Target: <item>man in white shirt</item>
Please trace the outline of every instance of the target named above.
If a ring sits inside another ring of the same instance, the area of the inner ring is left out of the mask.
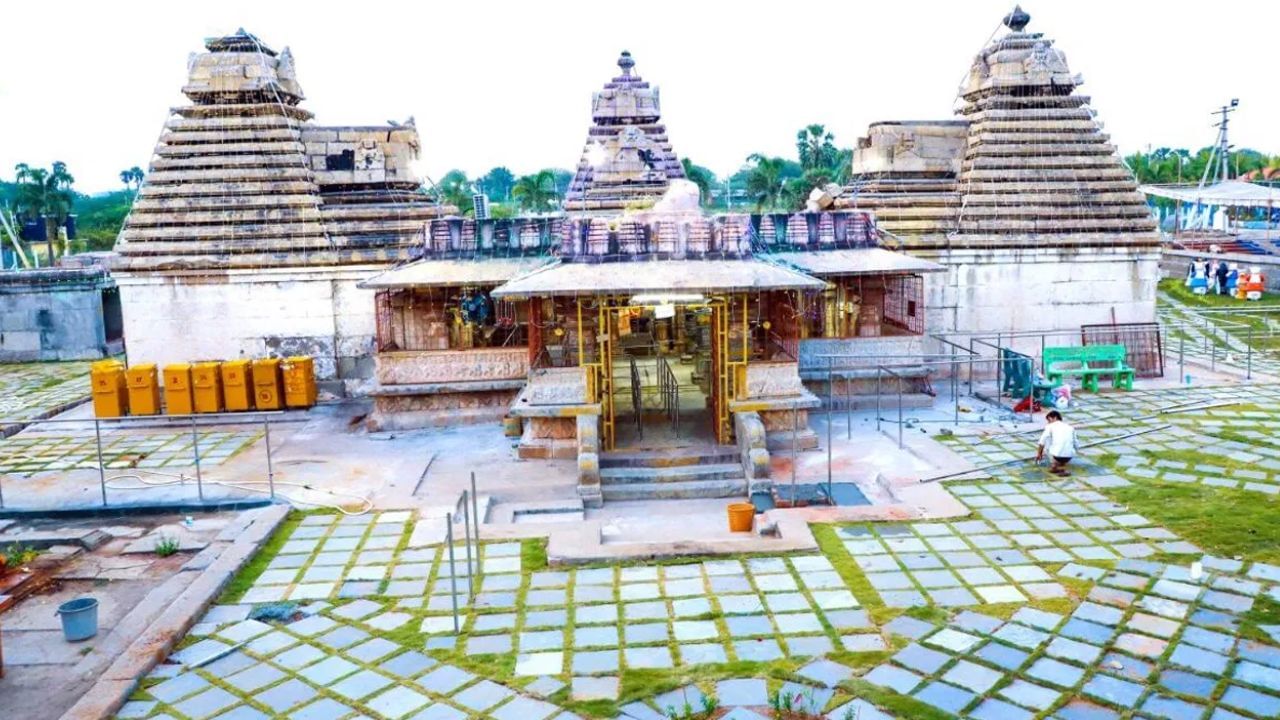
[[[1070,474],[1065,466],[1074,458],[1076,441],[1074,428],[1063,420],[1061,415],[1058,411],[1054,410],[1046,414],[1047,424],[1039,440],[1036,457],[1037,462],[1042,460],[1047,450],[1052,462],[1049,472],[1056,475],[1065,476]]]

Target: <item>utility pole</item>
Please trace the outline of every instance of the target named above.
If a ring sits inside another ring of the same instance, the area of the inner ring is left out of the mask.
[[[1214,113],[1220,115],[1220,121],[1215,125],[1218,129],[1217,153],[1218,157],[1217,167],[1213,168],[1214,163],[1210,162],[1206,166],[1200,185],[1201,188],[1206,184],[1211,168],[1215,170],[1215,181],[1226,181],[1229,176],[1229,156],[1230,146],[1228,136],[1229,114],[1237,109],[1239,103],[1238,99],[1233,98],[1228,105],[1224,105]]]

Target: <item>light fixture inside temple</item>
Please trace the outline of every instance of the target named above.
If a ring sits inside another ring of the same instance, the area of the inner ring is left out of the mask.
[[[642,294],[633,296],[630,300],[630,305],[664,305],[687,304],[700,304],[705,302],[705,298],[702,294],[694,293],[674,293],[670,294]]]

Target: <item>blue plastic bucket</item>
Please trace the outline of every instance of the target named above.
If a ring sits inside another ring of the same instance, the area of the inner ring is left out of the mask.
[[[57,612],[60,617],[65,639],[69,642],[81,641],[96,636],[98,629],[98,601],[93,598],[86,597],[72,600],[62,604],[58,607]]]

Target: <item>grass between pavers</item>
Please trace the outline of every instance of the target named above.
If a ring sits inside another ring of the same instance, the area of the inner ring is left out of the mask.
[[[316,511],[300,511],[295,509],[290,511],[266,542],[229,582],[214,604],[233,604],[239,601],[247,591],[265,571],[267,567],[277,556],[280,550],[307,515],[314,514],[336,514],[335,511],[322,510]]]
[[[1130,477],[1132,485],[1101,490],[1159,526],[1164,527],[1213,555],[1250,561],[1280,563],[1280,498],[1242,489],[1210,486],[1199,483],[1175,483]]]
[[[1183,278],[1166,278],[1158,282],[1158,290],[1184,306],[1195,308],[1213,308],[1224,307],[1245,308],[1275,306],[1280,306],[1280,295],[1272,293],[1264,293],[1262,299],[1255,301],[1244,301],[1232,297],[1210,293],[1203,295],[1198,295],[1192,292],[1185,284]]]

